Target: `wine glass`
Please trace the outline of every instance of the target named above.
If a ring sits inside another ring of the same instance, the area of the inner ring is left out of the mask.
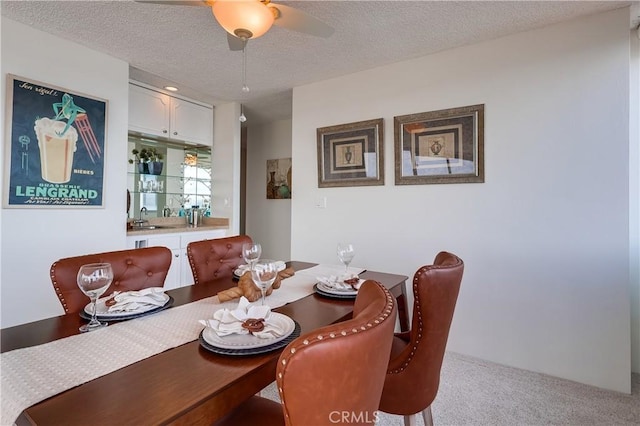
[[[339,259],[345,266],[345,275],[348,271],[348,267],[355,255],[355,249],[352,243],[338,243],[337,248],[337,255]]]
[[[251,270],[253,270],[254,265],[259,259],[261,255],[261,245],[256,243],[244,243],[242,246],[242,254],[245,261],[250,267]]]
[[[79,270],[77,276],[77,283],[81,291],[90,298],[92,305],[92,316],[90,322],[80,327],[79,330],[82,332],[92,331],[108,325],[106,322],[101,322],[96,319],[96,308],[97,300],[107,289],[110,285],[113,279],[113,272],[111,264],[107,263],[94,263],[82,265]]]
[[[278,274],[277,265],[275,261],[271,260],[259,260],[254,265],[251,271],[253,281],[261,291],[262,299],[262,305],[264,305],[266,291],[274,282]]]

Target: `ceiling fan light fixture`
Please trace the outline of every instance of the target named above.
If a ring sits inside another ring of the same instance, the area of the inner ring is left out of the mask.
[[[215,18],[222,27],[229,33],[237,37],[249,39],[257,38],[265,34],[272,26],[275,18],[272,10],[259,0],[216,0],[212,6],[212,11]]]

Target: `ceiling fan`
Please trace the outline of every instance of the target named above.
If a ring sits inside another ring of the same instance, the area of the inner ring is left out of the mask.
[[[205,6],[210,7],[216,20],[226,30],[229,47],[232,51],[243,50],[248,40],[257,38],[263,35],[274,25],[299,32],[321,37],[330,37],[334,31],[332,27],[317,19],[293,7],[271,3],[272,0],[134,0],[141,3],[189,6]]]

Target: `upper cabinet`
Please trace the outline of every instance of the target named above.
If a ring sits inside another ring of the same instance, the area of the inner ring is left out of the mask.
[[[185,100],[173,97],[161,92],[148,89],[134,84],[129,84],[129,130],[144,134],[177,140],[189,143],[212,146],[213,142],[213,111],[211,107],[204,106]]]

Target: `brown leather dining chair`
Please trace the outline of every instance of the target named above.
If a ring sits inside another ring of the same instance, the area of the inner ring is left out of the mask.
[[[395,300],[383,285],[369,279],[360,288],[354,306],[352,319],[314,330],[298,337],[285,348],[279,358],[276,373],[276,380],[282,404],[257,396],[251,398],[215,424],[228,426],[281,425],[300,426],[342,424],[359,425],[373,425],[377,418],[377,411],[390,352],[396,313]]]
[[[423,266],[414,274],[413,287],[414,300],[412,326],[410,331],[396,334],[393,340],[390,363],[387,372],[379,410],[387,413],[403,415],[406,426],[412,423],[415,414],[422,412],[425,425],[433,425],[431,405],[435,398],[439,387],[440,373],[446,345],[463,274],[464,264],[462,260],[453,254],[444,251],[438,253],[432,265]]]
[[[53,263],[50,269],[50,276],[53,286],[66,314],[80,312],[88,302],[87,296],[80,290],[77,284],[77,273],[82,265],[92,263],[111,263],[114,276],[112,283],[104,294],[108,295],[115,291],[125,291],[138,290],[150,287],[163,287],[172,259],[171,250],[165,247],[149,247],[138,249],[132,249],[91,254],[59,259]]]
[[[252,239],[246,235],[239,235],[237,236],[191,242],[187,246],[187,255],[194,279],[194,284],[232,276],[234,271],[239,265],[244,264],[242,252],[242,245],[245,243],[252,243]]]

